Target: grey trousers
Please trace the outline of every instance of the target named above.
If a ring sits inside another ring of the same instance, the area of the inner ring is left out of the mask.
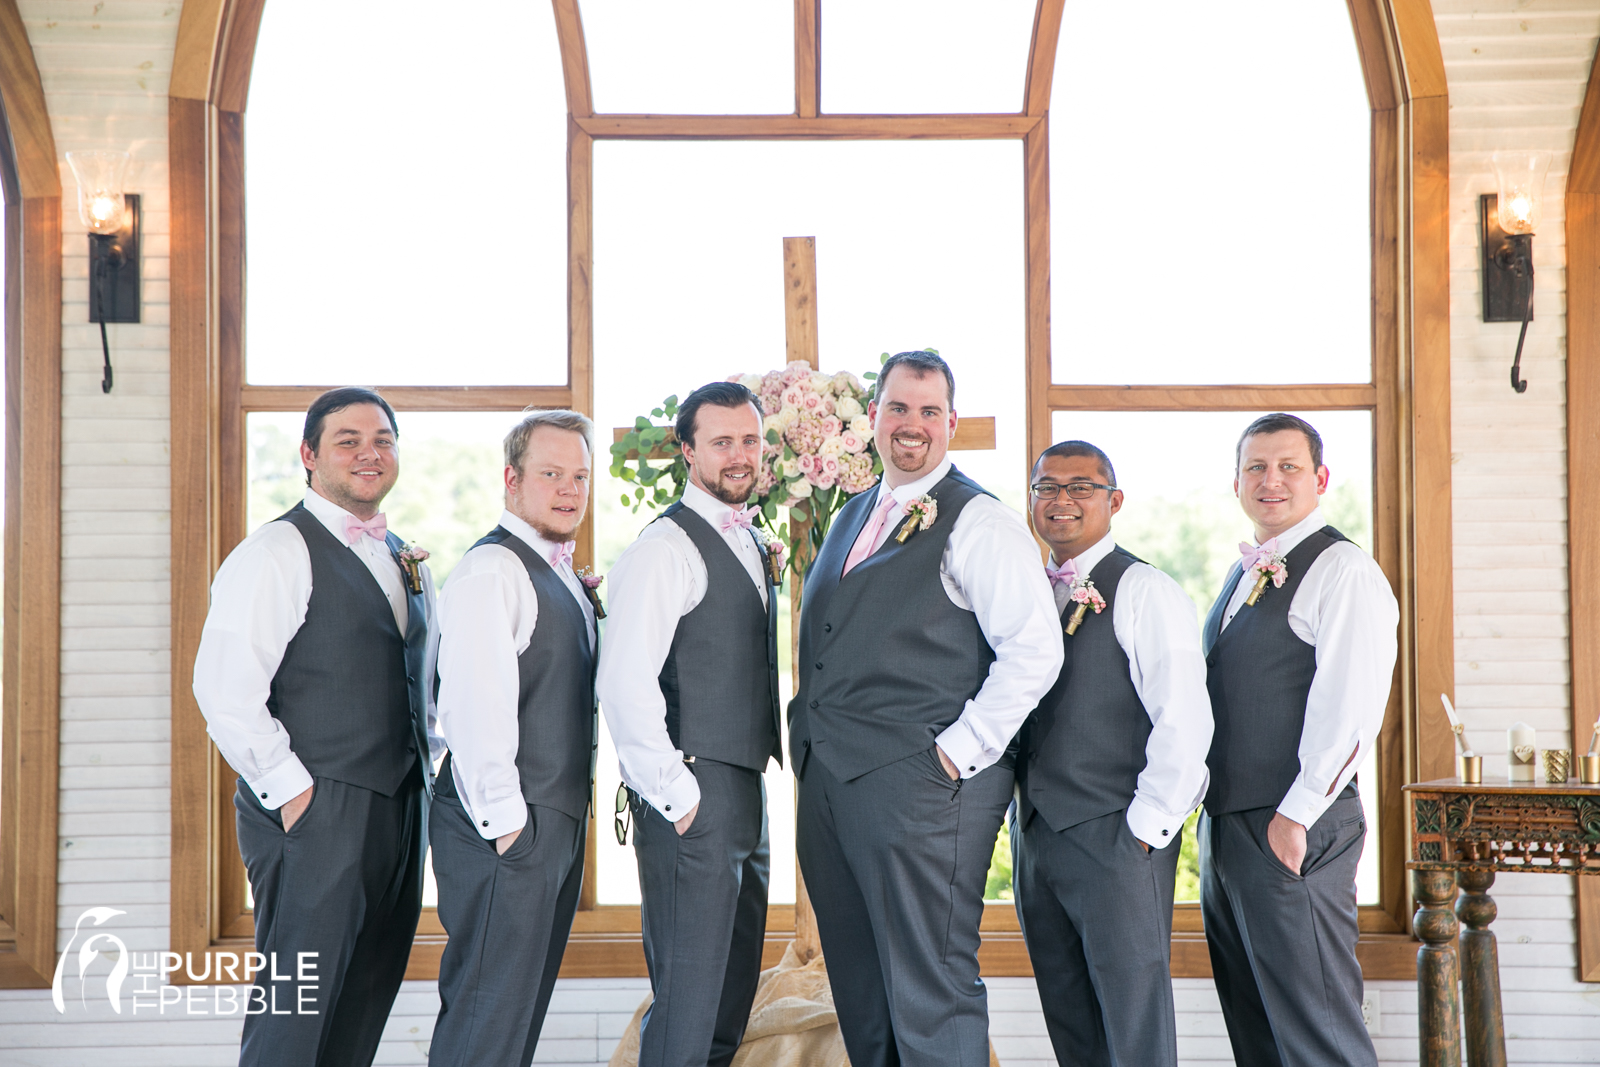
[[[430,832],[438,890],[438,914],[449,938],[441,960],[439,980],[440,1007],[428,1056],[432,1067],[528,1067],[534,1055],[576,911],[583,876],[586,824],[550,807],[530,805],[522,832],[502,856],[492,841],[481,837],[460,800],[442,785],[430,815]]]
[[[420,912],[425,835],[421,770],[416,768],[392,798],[338,781],[316,777],[311,804],[286,834],[280,811],[264,809],[242,778],[235,794],[238,839],[253,893],[256,951],[278,956],[278,972],[288,980],[273,982],[271,969],[259,974],[251,998],[264,997],[267,1010],[245,1017],[239,1064],[291,1067],[363,1067],[371,1064],[406,968]],[[314,953],[315,985],[297,980],[299,953]]]
[[[760,974],[768,902],[769,852],[764,781],[756,770],[701,759],[690,765],[701,790],[700,806],[690,827],[681,837],[672,822],[634,795],[634,840],[642,894],[642,937],[654,998],[641,1023],[639,1067],[725,1067],[732,1061],[747,1025]]]
[[[841,1032],[853,1067],[948,1065],[952,1067],[985,1067],[988,1063],[987,995],[977,962],[984,891],[995,842],[1013,788],[1012,764],[1007,759],[959,783],[948,778],[933,747],[843,783],[815,756],[803,766],[797,813],[797,854],[816,915]]]
[[[1300,873],[1288,870],[1268,846],[1267,829],[1275,810],[1262,808],[1202,818],[1199,825],[1202,911],[1217,990],[1238,1067],[1377,1067],[1376,1053],[1362,1019],[1363,979],[1355,954],[1358,918],[1354,880],[1366,830],[1359,798],[1350,787],[1307,832],[1307,852]]]
[[[1059,1064],[1077,1067],[1177,1067],[1174,1004],[1170,976],[1170,947],[1174,885],[1182,837],[1147,854],[1126,824],[1125,809],[1055,832],[1037,814],[1025,829],[1012,820],[1013,880],[1018,917],[1034,969],[1048,1031]]]

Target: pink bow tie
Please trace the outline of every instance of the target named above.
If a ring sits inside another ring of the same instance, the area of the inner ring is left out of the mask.
[[[758,512],[758,508],[753,506],[742,509],[732,509],[722,518],[720,526],[721,531],[726,533],[736,528],[751,529],[753,522],[753,518]]]
[[[1052,585],[1063,585],[1070,586],[1076,582],[1078,575],[1075,559],[1069,559],[1062,564],[1059,569],[1053,568],[1047,563],[1045,567],[1047,575]]]
[[[552,568],[558,567],[563,563],[571,565],[576,541],[566,541],[555,545],[552,549],[549,558],[549,562]]]
[[[1246,542],[1240,542],[1238,546],[1242,557],[1243,570],[1247,572],[1261,563],[1269,562],[1278,554],[1278,540],[1275,536],[1257,547]]]
[[[353,547],[358,544],[363,535],[367,536],[379,541],[385,541],[387,532],[386,515],[379,513],[366,523],[351,515],[345,517],[345,537],[349,545]]]

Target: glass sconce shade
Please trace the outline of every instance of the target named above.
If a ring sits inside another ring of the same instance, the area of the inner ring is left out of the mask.
[[[1497,178],[1498,215],[1501,228],[1509,235],[1534,234],[1542,218],[1545,179],[1550,162],[1550,153],[1539,151],[1506,151],[1494,153],[1493,160]]]
[[[121,227],[125,210],[123,187],[129,156],[126,152],[102,151],[74,151],[65,153],[78,185],[78,207],[81,220],[91,233],[105,235],[116,234]]]

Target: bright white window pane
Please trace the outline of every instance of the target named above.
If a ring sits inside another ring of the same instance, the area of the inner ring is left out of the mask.
[[[707,114],[790,114],[795,108],[793,4],[771,0],[696,0],[670,3],[659,0],[583,0],[580,4],[595,111],[600,113]]]
[[[604,437],[674,395],[735,373],[779,368],[785,360],[782,237],[813,236],[817,239],[819,348],[822,370],[874,371],[881,352],[937,347],[955,369],[958,413],[997,418],[997,450],[956,453],[956,464],[1020,510],[1025,472],[1020,147],[1004,142],[707,143],[601,142],[595,147],[595,302],[597,419]],[[793,779],[787,770],[768,774],[773,903],[793,901]],[[603,572],[656,513],[648,508],[633,516],[619,501],[624,484],[603,475],[597,479],[597,560]],[[609,831],[599,834],[598,898],[603,904],[637,901],[638,887],[631,845],[622,850]],[[602,729],[598,791],[608,803],[618,782],[614,749]],[[788,688],[786,610],[780,627],[784,687]]]
[[[1034,0],[852,0],[848,3],[826,4],[822,18],[821,107],[828,113],[1016,113],[1023,107],[1028,59],[1036,4]]]
[[[1050,115],[1053,375],[1056,381],[1074,383],[1207,383],[1354,382],[1370,380],[1369,108],[1346,4],[1337,0],[1242,0],[1222,17],[1213,5],[1161,0],[1141,14],[1134,34],[1126,6],[1069,4],[1061,31]]]
[[[563,384],[566,379],[566,106],[553,18],[549,4],[485,0],[443,7],[406,0],[375,6],[302,0],[273,0],[264,13],[253,69],[246,125],[247,288],[246,367],[249,382],[265,384]]]
[[[1252,529],[1232,491],[1235,449],[1240,432],[1263,412],[1118,413],[1056,411],[1052,420],[1053,439],[1083,439],[1102,448],[1110,459],[1126,499],[1112,526],[1118,544],[1177,579],[1195,603],[1197,622],[1208,612],[1232,564],[1238,559],[1237,543],[1252,538]],[[1366,411],[1296,412],[1318,430],[1324,441],[1324,462],[1330,470],[1330,488],[1322,503],[1324,519],[1369,553],[1372,545],[1372,416]],[[1368,815],[1365,848],[1357,873],[1358,900],[1363,904],[1378,904],[1379,779],[1373,757],[1358,771],[1361,794]],[[1178,875],[1179,899],[1197,899],[1197,853],[1187,837]]]

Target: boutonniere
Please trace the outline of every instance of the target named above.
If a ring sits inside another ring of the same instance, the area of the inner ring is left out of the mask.
[[[896,537],[896,541],[901,544],[905,544],[916,531],[929,529],[936,521],[938,510],[937,503],[931,495],[925,494],[904,504],[904,514],[908,517]]]
[[[1259,546],[1254,546],[1241,542],[1239,547],[1244,559],[1246,574],[1255,581],[1245,602],[1246,606],[1255,606],[1270,580],[1275,588],[1281,588],[1288,576],[1286,558],[1276,552],[1277,542],[1275,538]]]
[[[430,553],[414,543],[407,543],[398,553],[409,591],[414,594],[423,593],[423,586],[420,565],[430,557]]]
[[[604,580],[604,575],[596,574],[591,567],[585,567],[575,572],[594,610],[596,621],[607,617],[597,589]]]
[[[1091,607],[1096,614],[1102,613],[1106,606],[1104,599],[1088,578],[1081,578],[1074,582],[1070,594],[1070,600],[1076,603],[1077,607],[1066,625],[1065,632],[1068,636],[1074,635]]]
[[[752,527],[752,532],[763,549],[768,581],[775,587],[781,586],[786,559],[787,546],[783,540],[763,528]]]

